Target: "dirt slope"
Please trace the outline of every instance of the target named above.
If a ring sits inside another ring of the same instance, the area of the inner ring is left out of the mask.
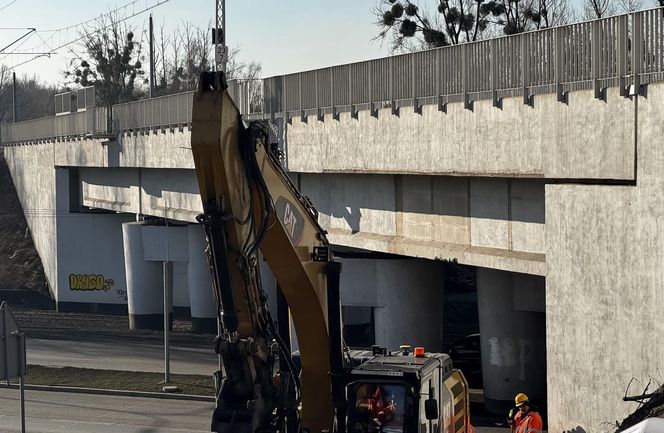
[[[42,263],[36,251],[29,231],[5,160],[0,148],[0,290],[7,289],[28,288],[48,295],[48,290],[46,286]]]

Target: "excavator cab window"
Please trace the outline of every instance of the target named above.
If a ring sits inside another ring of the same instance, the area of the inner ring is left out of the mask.
[[[348,423],[348,433],[406,433],[405,424],[406,406],[408,402],[406,386],[400,384],[364,382],[354,384],[349,388]]]

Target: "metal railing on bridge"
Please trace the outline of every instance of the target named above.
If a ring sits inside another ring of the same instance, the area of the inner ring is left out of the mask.
[[[264,115],[301,116],[348,111],[355,113],[360,109],[370,109],[374,115],[379,107],[392,107],[394,114],[402,106],[413,106],[418,110],[423,104],[438,104],[442,110],[448,102],[463,102],[468,109],[475,100],[492,99],[496,106],[505,96],[523,96],[525,102],[530,104],[532,95],[542,93],[556,93],[559,100],[564,100],[566,93],[573,90],[594,89],[595,97],[602,97],[604,88],[619,86],[623,95],[629,85],[634,84],[636,93],[640,84],[664,80],[664,9],[659,8],[569,25],[389,57],[268,78],[264,80]]]
[[[335,117],[340,111],[350,111],[354,117],[360,109],[369,109],[374,116],[380,107],[390,107],[396,115],[400,106],[414,106],[418,112],[423,104],[436,104],[443,111],[449,102],[463,102],[466,108],[471,108],[473,100],[490,99],[497,107],[506,96],[522,96],[525,103],[532,103],[532,94],[555,93],[562,102],[568,91],[594,89],[594,97],[603,97],[605,88],[618,86],[621,95],[626,95],[631,84],[633,94],[639,93],[641,84],[664,81],[664,8],[658,8],[591,21],[401,55],[262,79],[262,118],[300,116],[306,120],[306,115],[330,113]],[[192,91],[112,106],[113,125],[103,124],[105,116],[89,118],[89,114],[74,113],[1,126],[1,143],[7,143],[82,135],[100,131],[115,133],[190,125],[191,119]],[[252,82],[230,81],[229,89],[242,114],[253,114]]]
[[[3,144],[9,143],[52,140],[79,137],[97,136],[108,132],[107,123],[107,109],[100,107],[91,107],[83,111],[76,112],[12,123],[3,124],[0,133],[0,139]]]
[[[191,123],[191,119],[193,91],[180,93],[115,105],[112,108],[112,123],[109,127],[106,107],[90,107],[85,110],[19,122],[2,124],[0,134],[0,142],[4,144],[22,142],[47,141],[75,137],[105,136],[110,134],[151,129],[179,127],[188,127]],[[230,93],[242,113],[250,113],[249,82],[231,80],[228,84]]]
[[[113,106],[113,123],[112,131],[117,132],[137,131],[139,130],[190,126],[192,118],[193,91],[179,93],[126,103]],[[242,114],[247,114],[251,113],[250,96],[250,87],[251,83],[247,81],[229,80],[228,85],[229,92]]]

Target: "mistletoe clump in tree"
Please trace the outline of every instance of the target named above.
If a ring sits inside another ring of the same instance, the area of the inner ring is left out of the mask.
[[[142,93],[138,85],[145,73],[142,68],[140,44],[134,39],[134,34],[127,26],[115,19],[111,18],[108,22],[100,21],[94,30],[85,32],[82,39],[85,52],[79,59],[72,62],[71,69],[64,73],[70,84],[85,86],[94,86],[97,94],[104,106],[109,106],[119,103],[136,100]]]
[[[566,0],[442,0],[432,1],[424,7],[417,2],[408,0],[381,0],[376,13],[379,19],[379,38],[390,38],[393,51],[431,48],[478,40],[486,35],[504,34],[508,35],[564,23],[569,17],[569,10]]]

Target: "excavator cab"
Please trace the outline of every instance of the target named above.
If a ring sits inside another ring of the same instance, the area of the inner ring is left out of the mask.
[[[460,371],[454,369],[449,355],[437,353],[426,353],[420,348],[416,348],[415,354],[408,351],[389,352],[383,349],[374,349],[374,356],[351,369],[346,387],[347,403],[346,432],[351,433],[464,433],[469,432],[468,385]]]

